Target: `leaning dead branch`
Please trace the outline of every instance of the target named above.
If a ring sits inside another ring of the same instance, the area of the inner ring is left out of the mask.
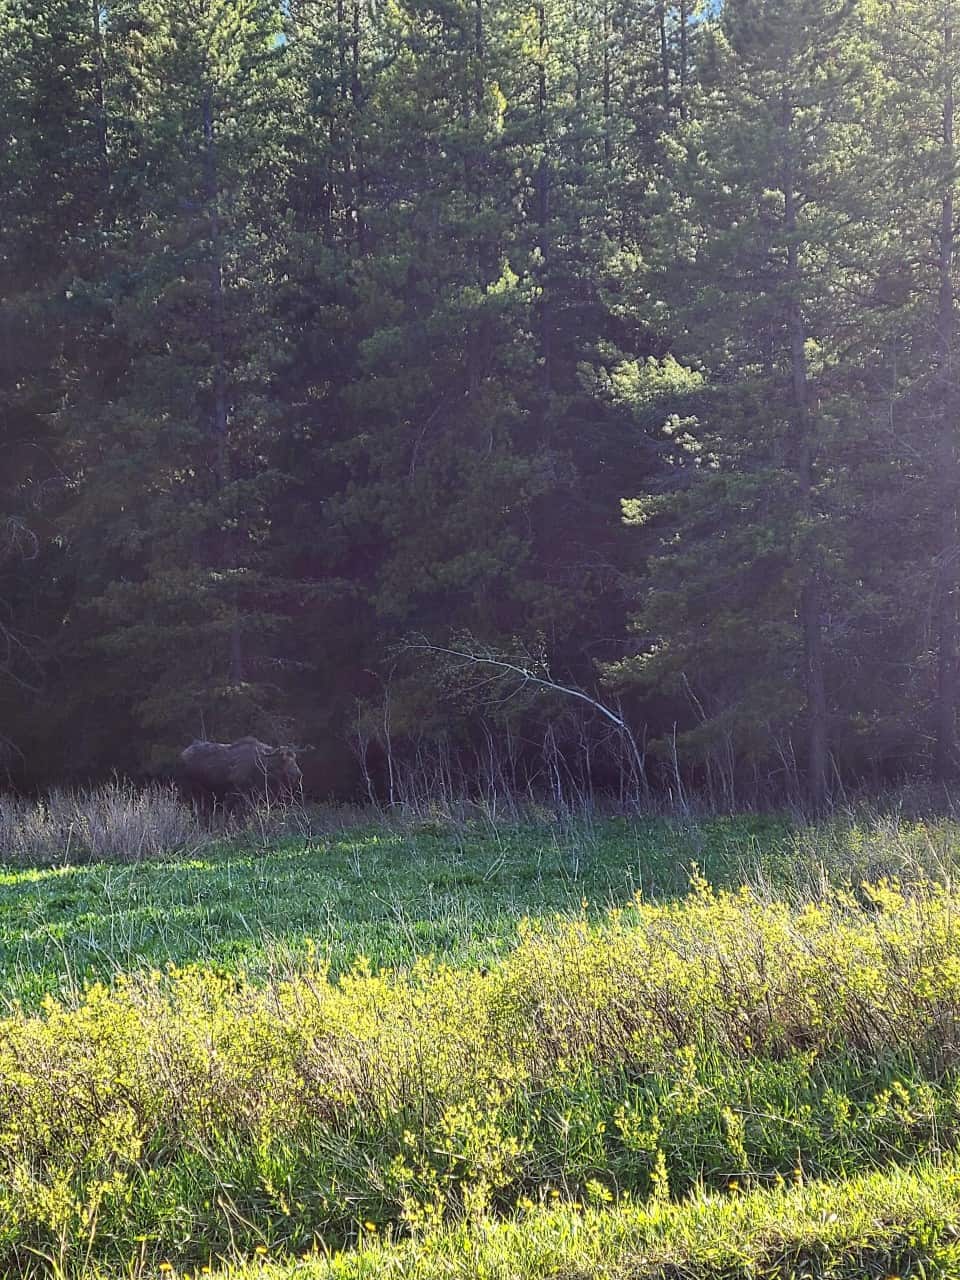
[[[533,658],[528,662],[509,659],[501,655],[488,653],[478,648],[457,648],[434,644],[425,639],[412,639],[403,644],[401,651],[405,653],[422,653],[453,659],[467,666],[485,667],[495,673],[490,682],[498,676],[515,678],[517,685],[509,694],[496,701],[503,702],[519,694],[531,686],[573,698],[585,703],[616,727],[629,749],[639,784],[645,792],[647,787],[645,754],[641,749],[633,732],[622,714],[582,689],[553,680],[544,664],[534,665]]]

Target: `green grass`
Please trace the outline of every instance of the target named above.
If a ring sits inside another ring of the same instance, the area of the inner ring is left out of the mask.
[[[205,857],[163,862],[0,871],[0,997],[33,1006],[47,993],[65,993],[120,971],[196,962],[263,972],[301,950],[308,938],[328,957],[334,974],[348,968],[362,954],[376,967],[409,965],[418,955],[437,954],[457,964],[486,964],[513,941],[520,917],[578,911],[584,898],[596,913],[629,900],[638,889],[653,898],[684,893],[696,865],[717,885],[737,883],[763,865],[775,868],[791,838],[786,822],[757,817],[684,824],[659,820],[614,820],[562,829],[544,824],[501,832],[484,827],[422,831],[356,830],[310,842],[296,841],[252,853],[228,847]]]
[[[246,848],[225,842],[177,859],[0,870],[0,1115],[0,1253],[11,1276],[153,1276],[164,1258],[183,1270],[268,1250],[280,1280],[306,1250],[306,1276],[487,1277],[664,1278],[959,1275],[960,1174],[948,1153],[960,1144],[960,898],[952,888],[960,861],[960,823],[846,815],[809,829],[772,817],[537,822],[502,830],[485,823],[373,825]],[[895,876],[907,893],[865,891],[862,885]],[[712,896],[704,887],[755,886],[754,896]]]
[[[718,887],[760,882],[778,891],[797,893],[888,875],[943,878],[960,864],[960,823],[841,817],[818,828],[797,829],[785,818],[749,815],[696,820],[614,818],[595,822],[535,823],[500,831],[488,824],[355,828],[313,840],[296,839],[246,851],[226,842],[197,856],[160,861],[0,870],[0,1001],[34,1007],[45,994],[70,992],[117,972],[194,962],[264,973],[299,953],[310,938],[329,959],[333,973],[344,972],[362,954],[377,968],[407,966],[420,955],[435,954],[458,964],[486,964],[512,944],[519,918],[577,911],[584,900],[593,915],[629,900],[638,889],[650,900],[683,895],[695,869]]]
[[[223,1280],[467,1280],[694,1280],[954,1280],[960,1273],[960,1173],[954,1161],[858,1176],[836,1185],[814,1183],[746,1193],[698,1195],[681,1204],[621,1205],[614,1209],[537,1206],[509,1221],[488,1219],[438,1231],[422,1239],[395,1244],[370,1236],[351,1253],[276,1263],[261,1257],[224,1271]]]
[[[517,1214],[530,1201],[682,1202],[700,1189],[755,1191],[798,1176],[842,1180],[875,1169],[933,1160],[960,1147],[960,1062],[954,1030],[960,1001],[960,894],[932,884],[908,894],[880,885],[861,902],[848,892],[794,906],[747,892],[714,892],[701,884],[681,902],[637,905],[593,925],[584,917],[523,924],[516,945],[486,969],[421,962],[411,971],[373,974],[363,966],[336,982],[309,960],[262,983],[195,967],[91,989],[80,1002],[47,1000],[39,1017],[13,1013],[0,1023],[0,1273],[27,1272],[41,1256],[78,1278],[89,1260],[123,1273],[133,1256],[191,1267],[263,1248],[276,1255],[355,1245],[370,1223],[381,1233],[424,1235],[458,1221]]]

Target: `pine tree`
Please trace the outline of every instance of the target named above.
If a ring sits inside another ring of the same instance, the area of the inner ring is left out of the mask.
[[[58,741],[59,714],[50,676],[69,596],[63,543],[54,539],[75,483],[76,461],[63,409],[78,386],[95,386],[111,362],[109,323],[95,291],[110,263],[109,229],[118,204],[108,108],[104,97],[101,34],[102,11],[83,0],[9,0],[0,7],[0,304],[0,720],[24,760],[41,744],[54,767],[61,762]]]
[[[259,0],[195,0],[190,4],[142,0],[129,20],[105,29],[112,46],[113,95],[126,106],[128,205],[123,220],[111,228],[116,270],[96,284],[116,337],[112,376],[70,396],[65,424],[82,460],[95,458],[69,519],[70,535],[83,558],[88,644],[100,649],[135,720],[163,745],[208,726],[227,732],[270,721],[270,690],[263,668],[275,615],[257,575],[266,504],[278,484],[267,458],[272,417],[267,395],[278,332],[271,314],[270,288],[282,245],[283,209],[270,195],[285,166],[278,77],[284,54],[279,8]]]
[[[958,429],[960,425],[960,384],[956,370],[958,249],[956,238],[957,180],[957,55],[960,38],[960,6],[952,0],[899,0],[869,7],[884,89],[883,110],[874,118],[873,151],[883,162],[877,165],[877,187],[892,234],[878,263],[875,303],[887,312],[889,333],[886,364],[889,416],[909,497],[903,525],[910,533],[899,548],[905,568],[903,586],[911,617],[920,621],[932,615],[931,636],[915,629],[909,662],[921,672],[933,667],[936,687],[918,691],[932,711],[933,772],[941,782],[953,777],[957,763],[958,650]],[[932,663],[923,659],[932,650]]]
[[[628,518],[641,523],[657,513],[673,531],[651,568],[651,586],[637,624],[650,649],[637,663],[647,681],[673,680],[687,689],[700,726],[691,741],[726,741],[730,753],[767,757],[773,742],[789,757],[793,724],[802,719],[806,741],[804,770],[810,803],[818,810],[826,798],[829,758],[830,706],[827,622],[844,578],[844,511],[837,508],[837,441],[850,423],[843,341],[850,324],[842,273],[856,272],[856,238],[848,235],[857,200],[841,159],[858,137],[863,90],[859,53],[860,29],[853,5],[843,0],[730,0],[705,58],[713,77],[696,116],[679,130],[671,161],[678,203],[665,223],[658,288],[677,297],[672,320],[674,351],[710,371],[711,400],[676,430],[679,487],[674,497],[628,506]]]

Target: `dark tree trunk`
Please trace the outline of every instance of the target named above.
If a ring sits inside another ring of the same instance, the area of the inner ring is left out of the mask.
[[[482,117],[484,102],[484,76],[485,42],[483,0],[475,0],[474,7],[474,109],[478,118]]]
[[[583,86],[584,72],[581,57],[581,47],[579,39],[575,36],[571,53],[574,69],[574,99],[578,110],[582,107],[583,97]],[[579,35],[583,20],[579,5],[575,0],[572,12],[574,31]]]
[[[209,266],[213,360],[213,431],[215,446],[217,484],[221,502],[230,502],[231,474],[229,451],[229,409],[226,340],[226,312],[223,273],[223,249],[219,207],[220,199],[212,86],[207,86],[203,99],[204,181],[210,244],[210,262]],[[243,682],[244,670],[242,636],[236,592],[233,587],[229,672],[231,684],[238,685]],[[222,533],[222,556],[224,567],[229,574],[236,569],[236,548],[232,531]],[[224,510],[220,519],[226,523]]]
[[[360,118],[363,107],[363,93],[361,73],[361,0],[354,0],[352,12],[351,56],[351,96],[354,113],[353,135],[355,156],[353,190],[353,217],[358,251],[361,255],[365,253],[367,246],[366,226],[364,217],[366,176],[365,161],[360,124]]]
[[[612,84],[611,51],[612,29],[609,0],[605,0],[603,8],[603,60],[602,83],[603,115],[603,147],[605,167],[609,168],[611,164],[612,152],[611,129],[612,107]]]
[[[341,101],[346,101],[349,93],[349,87],[347,71],[347,53],[346,20],[344,0],[337,0],[336,9],[338,62],[339,74],[338,90]]]
[[[681,119],[686,120],[688,115],[687,96],[687,88],[689,76],[689,41],[688,18],[688,0],[680,0],[679,11],[680,30],[679,35],[679,74],[680,94],[679,107]]]
[[[102,208],[105,219],[109,217],[111,176],[110,171],[106,98],[105,87],[106,74],[102,22],[102,9],[101,0],[91,0],[91,32],[94,49],[94,71],[95,125],[97,134],[98,158],[101,176],[102,198]]]
[[[543,387],[548,393],[552,385],[552,364],[551,315],[547,269],[549,258],[550,175],[547,151],[547,128],[546,124],[547,94],[546,56],[547,52],[547,20],[544,0],[540,0],[538,7],[538,128],[540,154],[536,179],[538,242],[541,259],[540,340],[543,365]]]
[[[953,60],[955,53],[952,0],[944,8],[943,43],[944,93],[941,160],[944,177],[939,242],[939,290],[937,331],[942,380],[941,398],[942,416],[938,454],[939,474],[942,485],[940,497],[940,541],[937,572],[938,600],[937,620],[938,640],[938,678],[935,755],[935,776],[942,781],[952,779],[956,765],[957,653],[957,546],[958,520],[957,495],[956,387],[952,361],[956,327],[956,307],[953,277],[955,259],[954,188],[955,151],[954,128],[955,105]]]
[[[477,144],[467,150],[465,158],[465,178],[466,190],[471,192],[476,227],[475,244],[476,280],[479,286],[484,289],[496,275],[495,254],[482,225],[484,186],[483,166],[484,148],[482,131],[485,91],[485,36],[483,0],[474,0],[474,30],[472,103],[468,97],[465,110],[467,121],[473,116],[477,133]],[[490,325],[486,312],[482,308],[471,332],[468,350],[468,379],[471,390],[476,388],[484,376],[486,367]]]
[[[806,353],[806,328],[799,296],[801,281],[798,248],[797,196],[793,152],[793,107],[785,91],[782,98],[784,227],[787,237],[787,322],[789,337],[794,429],[793,461],[800,490],[802,509],[809,525],[814,514],[814,494],[815,476],[813,430]],[[804,675],[808,741],[807,748],[807,773],[809,797],[813,810],[820,811],[826,802],[828,758],[828,719],[825,674],[825,650],[822,627],[822,572],[819,549],[814,546],[809,551],[810,563],[805,566],[805,581],[801,590],[798,611],[804,654]]]

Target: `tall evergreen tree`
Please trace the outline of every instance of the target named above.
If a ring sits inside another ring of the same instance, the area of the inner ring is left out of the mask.
[[[8,727],[2,732],[26,754],[41,742],[55,768],[60,762],[54,721],[37,723],[45,669],[56,649],[69,597],[63,542],[55,537],[58,521],[76,488],[77,463],[63,409],[77,389],[92,386],[110,359],[108,324],[96,293],[110,262],[109,230],[119,199],[103,79],[102,10],[82,0],[55,0],[51,4],[6,0],[0,8],[0,316],[0,569],[1,665],[10,679],[0,681],[0,718]]]
[[[910,567],[903,584],[913,619],[932,618],[932,627],[915,633],[910,661],[924,669],[923,652],[933,652],[934,686],[924,692],[933,712],[926,728],[933,733],[933,773],[943,783],[953,778],[957,764],[958,660],[958,445],[960,426],[960,382],[956,365],[958,333],[957,160],[957,59],[960,36],[960,6],[952,0],[897,0],[889,4],[868,6],[885,93],[884,110],[875,116],[872,149],[877,158],[877,184],[892,233],[878,266],[877,301],[889,314],[887,377],[890,416],[911,496],[905,522],[914,534],[901,545],[901,559]]]
[[[270,715],[269,681],[263,677],[272,612],[256,582],[265,504],[276,484],[264,459],[271,423],[267,392],[276,337],[268,296],[279,256],[284,214],[270,195],[284,162],[279,119],[280,14],[277,5],[243,0],[197,0],[187,5],[146,0],[105,27],[113,79],[107,89],[125,110],[127,205],[112,227],[113,266],[86,291],[108,315],[113,341],[111,369],[69,395],[61,417],[85,476],[66,523],[82,581],[84,625],[73,626],[68,642],[74,652],[99,650],[122,704],[151,737],[201,731],[204,718],[228,732]]]
[[[837,507],[837,441],[850,418],[843,381],[844,335],[849,323],[843,275],[856,271],[856,243],[847,243],[856,196],[841,159],[857,138],[862,100],[858,22],[854,5],[842,0],[729,0],[707,53],[712,79],[695,116],[681,128],[673,151],[672,174],[678,203],[664,227],[673,227],[654,287],[677,298],[672,321],[676,354],[707,366],[712,382],[711,402],[673,438],[688,437],[674,497],[627,505],[627,518],[641,523],[656,512],[673,531],[652,568],[651,585],[636,626],[649,638],[647,654],[635,662],[647,681],[682,680],[702,725],[692,737],[710,743],[712,727],[738,750],[766,756],[774,740],[786,751],[794,723],[804,722],[806,789],[815,809],[825,803],[829,764],[828,619],[844,577],[844,511]]]

